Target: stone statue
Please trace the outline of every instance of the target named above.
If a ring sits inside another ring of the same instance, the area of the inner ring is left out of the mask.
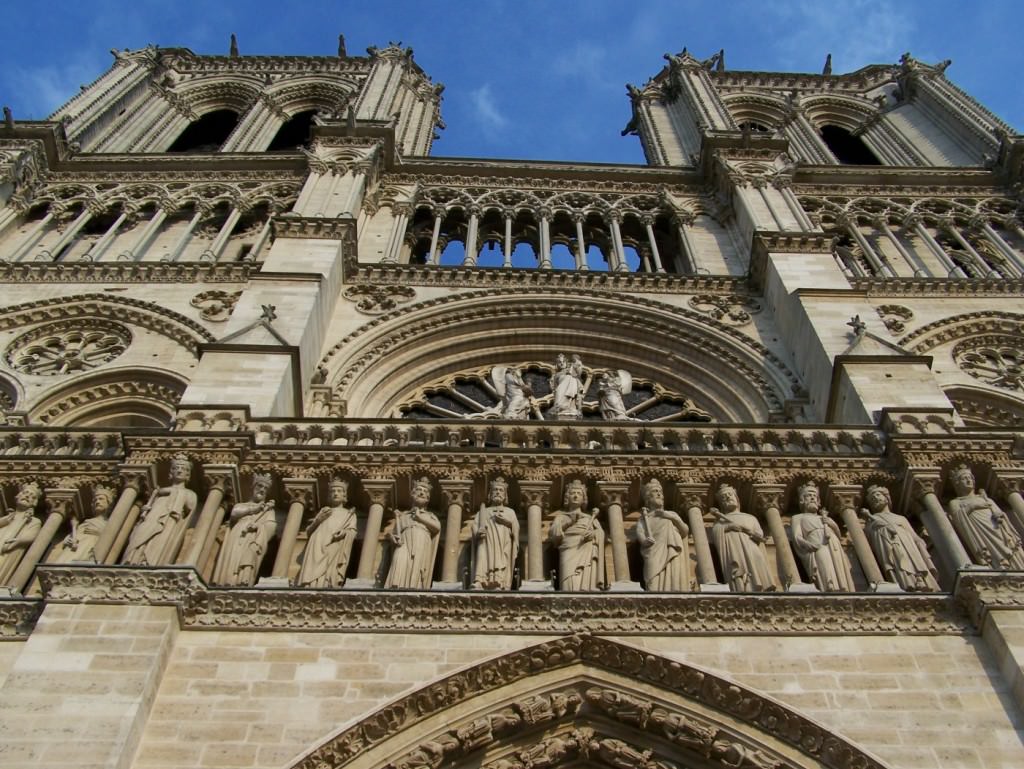
[[[860,511],[866,519],[866,534],[886,579],[896,583],[905,591],[939,591],[936,568],[927,551],[926,543],[914,530],[905,517],[891,511],[891,495],[885,487],[873,485],[866,490],[865,498],[868,508]]]
[[[42,495],[40,487],[34,482],[22,484],[15,498],[15,510],[0,518],[0,585],[7,585],[15,573],[24,553],[34,541],[42,526],[41,522],[34,514]]]
[[[647,592],[679,592],[690,588],[688,538],[689,528],[676,512],[664,509],[664,494],[660,481],[652,479],[642,487],[643,506],[637,526],[637,538],[639,542],[644,565],[644,579]]]
[[[426,590],[431,587],[439,534],[441,526],[436,515],[427,509],[432,491],[432,484],[428,478],[422,477],[414,481],[412,488],[412,507],[406,511],[396,511],[394,526],[389,535],[391,545],[390,566],[384,583],[384,587]]]
[[[603,581],[604,571],[604,533],[600,523],[597,519],[598,509],[594,508],[588,513],[583,511],[587,503],[587,494],[584,484],[578,480],[572,480],[567,484],[564,495],[563,510],[556,513],[549,531],[549,541],[559,549],[559,588],[564,591],[586,591],[599,589]]]
[[[851,592],[855,590],[850,564],[842,546],[841,533],[837,524],[829,518],[827,510],[821,505],[819,488],[810,482],[799,487],[797,497],[800,512],[791,519],[791,529],[794,545],[812,582],[823,592]]]
[[[552,419],[573,420],[579,419],[582,414],[582,405],[585,389],[583,380],[584,368],[581,360],[578,355],[573,354],[570,360],[565,354],[558,354],[556,361],[556,370],[552,378],[553,404],[549,410],[547,416]]]
[[[650,715],[651,721],[659,726],[667,738],[672,742],[703,754],[709,749],[718,732],[718,728],[697,719],[691,716],[670,712],[661,708],[655,708]]]
[[[1013,528],[1003,511],[982,491],[976,492],[974,475],[966,465],[961,465],[952,472],[952,479],[956,495],[948,504],[949,516],[966,549],[976,563],[994,569],[1024,570],[1024,550],[1020,537]]]
[[[274,501],[266,499],[272,480],[271,475],[258,474],[253,477],[252,501],[235,504],[231,509],[229,518],[230,528],[224,540],[217,560],[212,582],[217,585],[236,586],[251,586],[255,584],[261,564],[277,528]]]
[[[57,563],[82,562],[96,562],[94,548],[107,523],[107,518],[115,499],[115,493],[110,487],[99,485],[93,488],[93,503],[92,508],[93,516],[81,522],[71,519],[71,532],[63,541],[63,548],[56,559]]]
[[[725,575],[733,592],[750,592],[771,591],[775,589],[769,569],[764,544],[765,538],[761,526],[755,517],[740,510],[738,495],[734,487],[723,483],[716,491],[715,498],[720,508],[711,508],[718,520],[712,528],[711,535]]]
[[[610,370],[602,373],[598,379],[599,410],[603,419],[609,421],[623,421],[630,420],[622,397],[631,392],[632,384],[632,377],[628,371],[620,369],[616,371]]]
[[[491,377],[495,390],[501,399],[499,407],[501,417],[507,419],[529,419],[532,403],[531,404],[532,391],[523,379],[521,372],[514,367],[494,367],[491,372]]]
[[[308,539],[296,584],[303,587],[324,588],[340,587],[344,585],[352,548],[357,532],[357,516],[354,508],[346,507],[348,496],[348,482],[339,478],[334,478],[329,485],[329,506],[322,507],[306,529]]]
[[[167,565],[172,564],[180,548],[191,517],[197,507],[197,495],[185,486],[191,476],[191,463],[185,455],[177,455],[170,461],[170,485],[154,491],[147,503],[142,507],[140,517],[131,534],[121,562],[130,565]]]
[[[519,539],[519,524],[514,510],[507,506],[508,496],[507,482],[500,476],[493,479],[489,484],[487,505],[482,504],[471,524],[471,534],[473,549],[473,587],[477,589],[493,589],[506,590],[511,589],[518,551]]]

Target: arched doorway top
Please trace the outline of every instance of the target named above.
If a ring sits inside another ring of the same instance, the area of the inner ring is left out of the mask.
[[[489,769],[521,769],[585,764],[620,768],[671,769],[678,767],[726,767],[750,769],[883,769],[884,764],[854,744],[773,699],[694,667],[614,640],[576,634],[507,653],[446,676],[396,700],[341,731],[293,763],[291,769],[437,769],[442,766],[471,766]]]

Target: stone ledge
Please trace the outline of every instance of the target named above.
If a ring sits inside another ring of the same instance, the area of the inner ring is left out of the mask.
[[[43,609],[44,603],[41,599],[8,598],[0,598],[0,641],[9,640],[22,640],[27,639]]]
[[[771,595],[607,593],[581,594],[535,593],[436,592],[270,589],[220,589],[207,587],[191,567],[151,568],[77,565],[42,565],[38,571],[46,600],[77,603],[146,603],[178,606],[184,628],[358,632],[425,632],[555,634],[573,633],[702,635],[736,633],[775,635],[941,634],[973,632],[968,619],[949,595],[882,595],[874,594],[828,595]]]
[[[961,570],[957,575],[953,595],[959,607],[970,619],[975,628],[981,629],[988,614],[995,609],[1024,609],[1024,572],[1005,572],[980,569]]]

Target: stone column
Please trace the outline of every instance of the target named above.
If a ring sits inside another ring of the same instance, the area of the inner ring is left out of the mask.
[[[796,220],[802,231],[808,232],[815,229],[815,225],[807,214],[803,209],[791,188],[792,180],[789,176],[778,176],[772,180],[772,186],[778,190],[780,195],[783,199],[791,213]]]
[[[213,242],[208,249],[204,250],[200,256],[200,261],[209,262],[218,262],[221,257],[231,235],[243,212],[240,204],[236,204],[231,210],[227,218],[221,227]]]
[[[688,212],[679,212],[676,216],[676,223],[679,240],[679,269],[684,274],[696,274],[696,253],[687,230],[695,222],[695,217]]]
[[[942,488],[941,476],[937,470],[908,470],[905,477],[905,493],[922,506],[921,519],[936,548],[940,567],[943,572],[945,587],[950,587],[958,571],[970,567],[972,562],[957,535],[939,499]]]
[[[654,218],[649,215],[642,216],[642,223],[644,224],[649,243],[655,272],[661,273],[665,272],[661,259],[660,253],[658,249],[653,229]]]
[[[81,261],[90,261],[97,262],[101,260],[104,254],[120,228],[130,216],[127,212],[122,212],[108,228],[106,232],[96,241],[86,254],[81,257]]]
[[[999,273],[992,268],[967,239],[963,236],[958,225],[950,216],[943,220],[943,226],[947,233],[951,235],[959,244],[972,258],[983,277],[1000,277]]]
[[[582,271],[588,270],[586,255],[587,249],[584,236],[583,227],[583,214],[576,212],[573,216],[576,234],[576,243],[577,247],[575,255],[576,269]]]
[[[131,261],[140,261],[144,256],[157,231],[166,219],[168,214],[168,209],[163,204],[155,210],[152,217],[144,226],[142,231],[132,245],[118,255],[118,260]]]
[[[544,208],[538,209],[539,225],[539,236],[538,267],[542,269],[552,269],[551,257],[550,226],[551,210]]]
[[[512,253],[513,249],[512,242],[512,224],[515,212],[512,210],[506,210],[504,213],[504,237],[503,260],[503,267],[509,268],[512,267]]]
[[[200,571],[204,568],[223,517],[220,512],[226,495],[236,500],[240,499],[237,465],[216,465],[212,464],[203,466],[204,475],[209,485],[209,489],[192,534],[191,542],[184,556],[179,558],[178,564],[191,565]]]
[[[526,578],[522,581],[521,590],[534,591],[544,591],[553,589],[547,574],[544,573],[543,558],[543,514],[549,503],[550,481],[519,481],[520,496],[527,506],[527,541]]]
[[[990,224],[984,217],[974,217],[971,221],[972,226],[983,234],[986,238],[1002,255],[1007,266],[1012,268],[1013,276],[1019,276],[1024,274],[1024,260]]]
[[[395,500],[395,481],[391,479],[368,479],[362,481],[362,485],[368,494],[371,501],[366,520],[356,580],[350,580],[345,584],[354,588],[368,588],[374,585],[374,570],[385,506]]]
[[[209,213],[208,209],[204,206],[197,206],[193,216],[184,230],[177,240],[172,248],[163,259],[165,261],[176,262],[185,250],[191,240],[194,230],[204,216]]]
[[[705,497],[705,489],[697,486],[678,486],[680,501],[685,510],[691,537],[693,541],[696,560],[696,573],[698,585],[701,592],[728,592],[728,586],[720,583],[716,574],[704,520],[703,502]]]
[[[895,583],[887,583],[874,556],[857,513],[857,504],[861,495],[861,489],[857,486],[832,485],[830,489],[834,507],[838,507],[844,524],[847,530],[866,579],[876,591],[885,584],[884,591],[900,590]]]
[[[443,498],[447,507],[447,515],[444,532],[444,545],[441,582],[434,584],[434,588],[449,589],[462,585],[458,571],[458,562],[463,515],[464,510],[469,506],[472,487],[472,481],[442,479],[440,483]]]
[[[22,261],[43,236],[48,226],[53,222],[57,215],[56,207],[51,206],[50,210],[43,218],[39,220],[25,236],[21,242],[16,246],[9,257],[9,261],[14,262]]]
[[[1008,509],[1005,511],[1020,536],[1024,537],[1024,495],[1024,471],[998,469],[994,472],[995,490],[1006,498]]]
[[[907,265],[913,269],[915,275],[922,274],[930,278],[931,275],[927,268],[920,262],[920,259],[912,255],[906,248],[889,226],[888,222],[885,216],[878,216],[873,220],[872,224],[884,234],[888,238]]]
[[[313,478],[286,478],[281,481],[289,502],[289,507],[284,527],[279,541],[279,545],[272,572],[272,577],[287,582],[289,576],[288,571],[291,564],[297,538],[305,510],[316,508],[317,481]]]
[[[841,216],[837,221],[840,226],[844,227],[860,247],[867,261],[879,277],[896,277],[895,273],[889,265],[884,264],[875,250],[860,231],[856,221],[845,216]]]
[[[815,586],[803,582],[798,569],[781,516],[781,505],[785,489],[781,486],[771,485],[763,485],[755,488],[754,497],[757,508],[766,522],[775,546],[776,560],[783,587],[787,592],[816,592]]]
[[[49,507],[49,511],[36,538],[26,550],[8,584],[12,592],[22,594],[26,592],[36,567],[42,558],[64,520],[69,516],[81,517],[80,497],[76,488],[55,488],[44,490],[44,498]]]
[[[625,484],[599,482],[598,486],[607,511],[608,534],[612,549],[613,581],[612,589],[639,590],[639,583],[630,580],[626,538],[623,517],[623,506],[628,498],[629,486]]]
[[[621,214],[617,211],[611,211],[608,215],[608,221],[611,232],[613,247],[609,267],[610,271],[628,271],[629,268],[625,258],[624,249],[620,228]]]
[[[437,265],[439,261],[438,245],[444,213],[444,209],[436,209],[434,212],[434,221],[429,252],[427,260],[427,263],[431,265]]]
[[[463,262],[463,266],[467,266],[471,267],[476,266],[478,255],[478,247],[477,242],[478,238],[479,218],[480,211],[473,207],[469,212],[470,215],[465,243],[465,250]]]
[[[923,225],[921,219],[913,214],[904,219],[903,228],[912,229],[924,243],[947,272],[947,276],[963,278],[967,277],[963,270],[952,261],[941,246]]]
[[[67,226],[63,233],[51,247],[40,252],[36,257],[36,261],[54,260],[58,258],[62,250],[72,242],[78,233],[95,214],[102,213],[103,206],[94,201],[90,201],[83,209],[76,219]]]
[[[120,549],[113,546],[120,537],[122,544],[126,540],[131,527],[126,524],[130,512],[140,494],[146,493],[150,489],[156,487],[155,469],[151,466],[129,465],[122,464],[119,468],[119,474],[123,482],[123,489],[94,548],[97,564],[115,564],[120,554]]]

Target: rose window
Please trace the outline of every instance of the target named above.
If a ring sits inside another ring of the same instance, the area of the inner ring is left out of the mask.
[[[1006,389],[1017,390],[1024,390],[1024,351],[1016,340],[987,338],[980,340],[972,340],[957,346],[953,352],[954,359],[964,372],[988,384]]]
[[[129,330],[122,325],[107,321],[90,320],[86,321],[49,324],[33,330],[15,339],[8,348],[5,358],[11,368],[33,375],[56,376],[91,370],[120,356],[128,347],[132,338]]]

